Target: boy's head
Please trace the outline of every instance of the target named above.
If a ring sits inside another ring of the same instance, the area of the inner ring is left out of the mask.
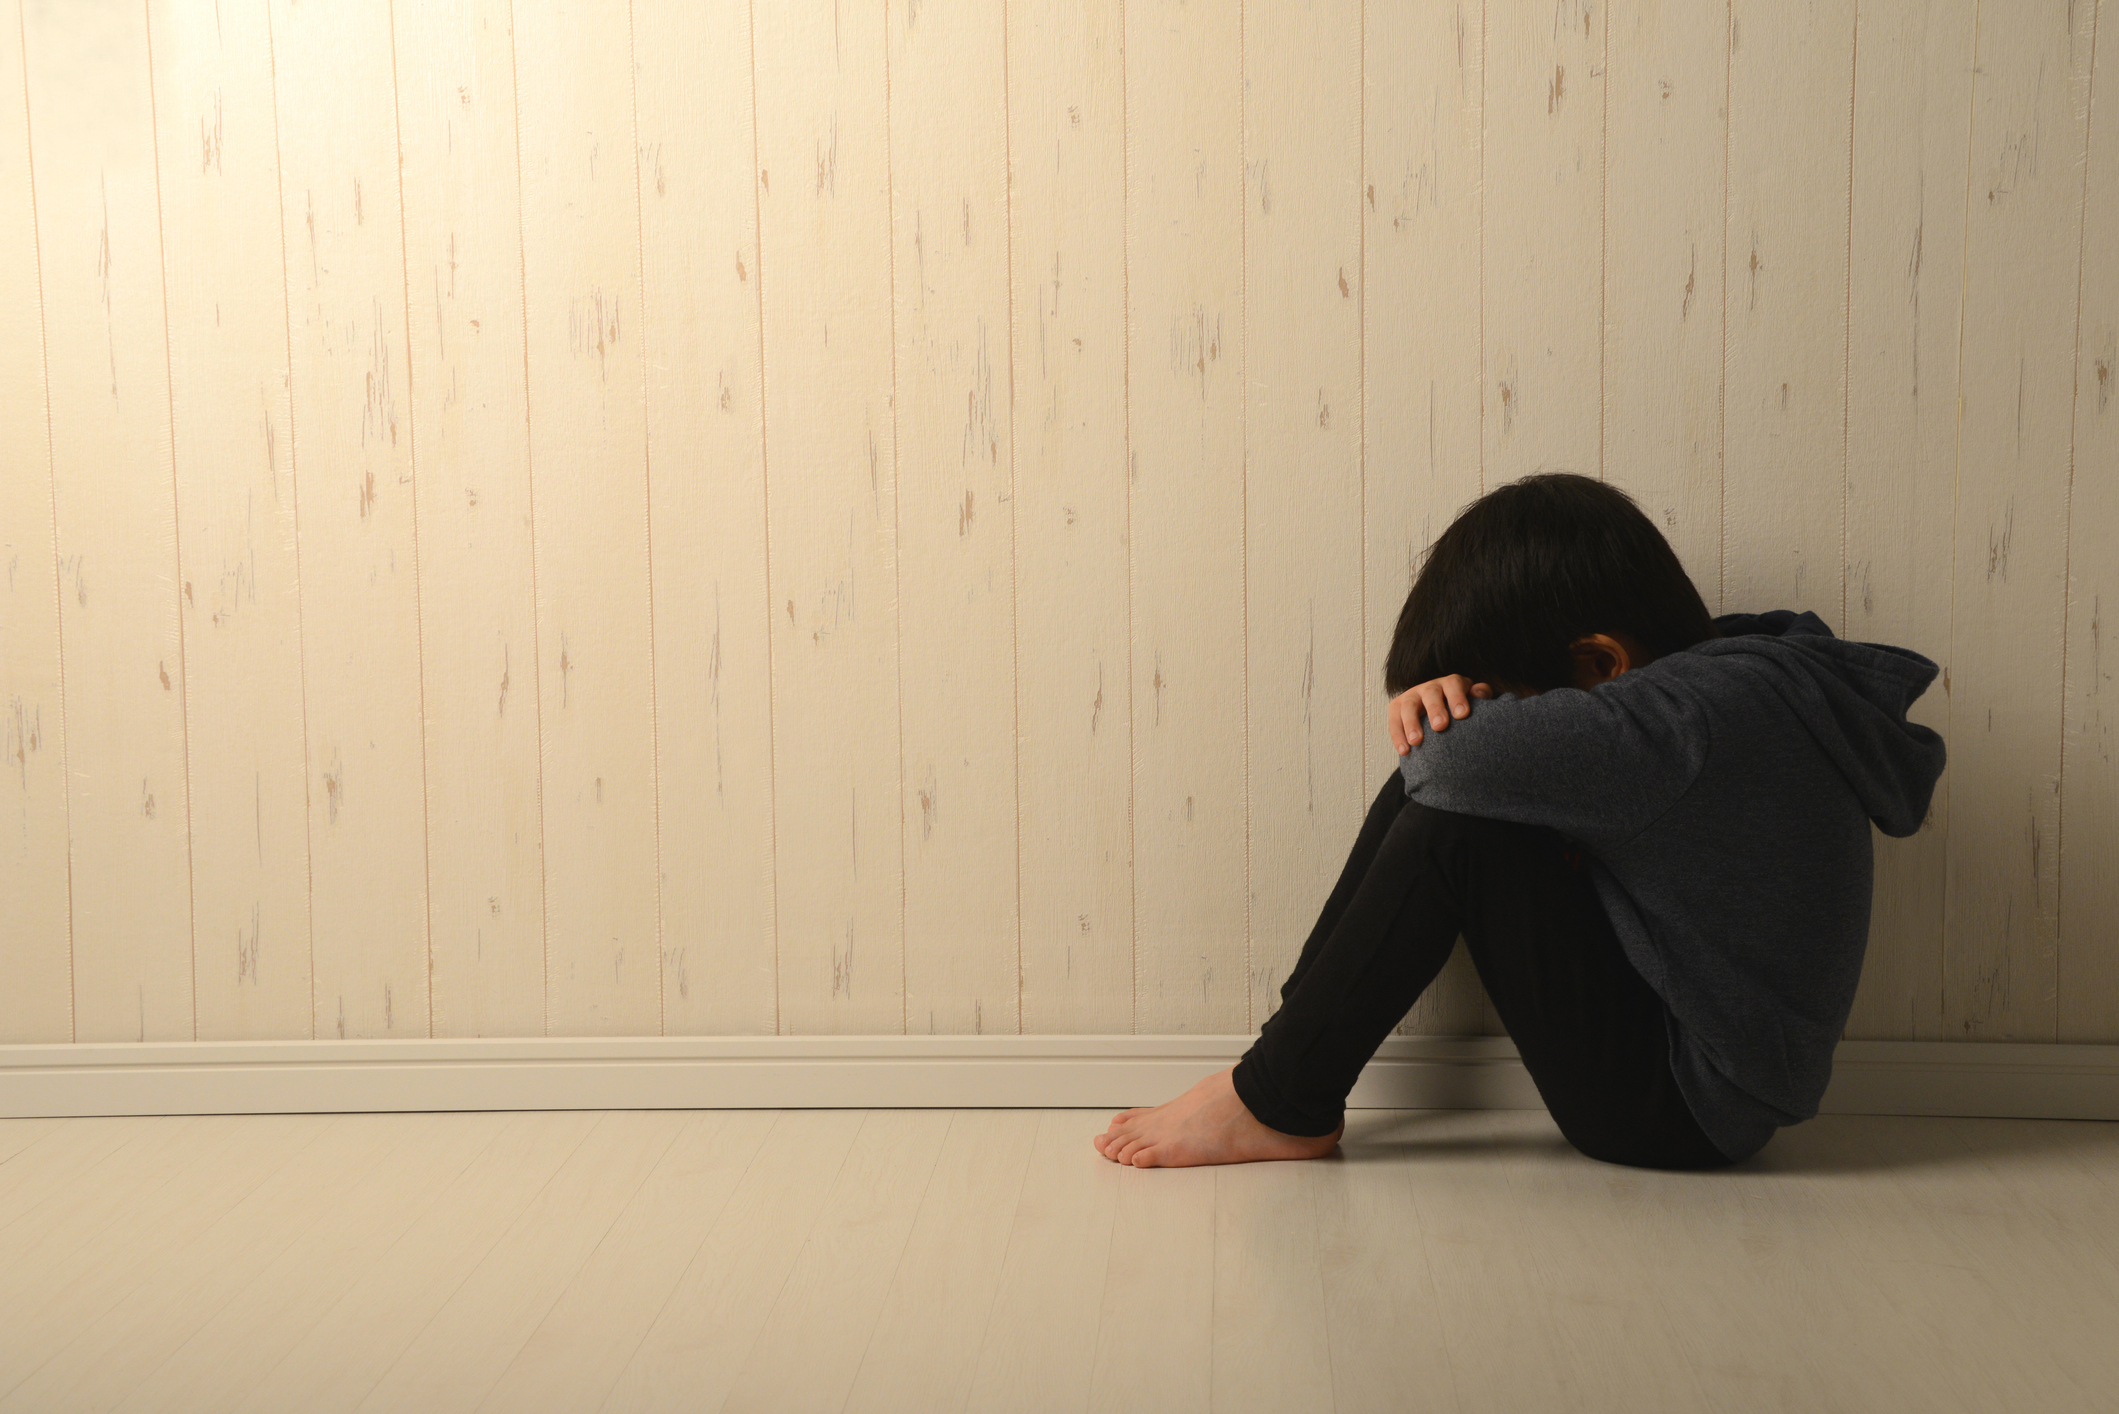
[[[1624,492],[1592,478],[1549,472],[1498,487],[1464,509],[1429,549],[1398,620],[1386,665],[1385,688],[1394,696],[1417,684],[1455,672],[1504,690],[1538,692],[1577,683],[1577,644],[1597,634],[1639,648],[1630,667],[1718,635],[1705,605],[1664,536]]]

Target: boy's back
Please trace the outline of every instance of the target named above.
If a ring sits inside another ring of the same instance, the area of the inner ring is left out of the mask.
[[[1600,895],[1628,957],[1672,1012],[1671,1066],[1703,1130],[1732,1159],[1757,1151],[1776,1128],[1814,1115],[1855,993],[1867,934],[1871,877],[1870,820],[1889,835],[1918,829],[1944,762],[1942,740],[1904,715],[1938,671],[1930,660],[1900,648],[1838,641],[1815,615],[1783,612],[1718,618],[1721,635],[1585,690],[1567,689],[1479,702],[1469,716],[1411,749],[1401,762],[1408,795],[1436,809],[1552,827],[1586,846]]]

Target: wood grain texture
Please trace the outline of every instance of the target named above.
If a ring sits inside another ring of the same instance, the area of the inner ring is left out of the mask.
[[[654,1168],[480,1401],[478,1407],[505,1410],[577,1411],[591,1409],[610,1391],[645,1336],[644,1322],[613,1322],[608,1317],[613,1308],[630,1305],[635,1313],[658,1308],[673,1292],[696,1251],[685,1239],[695,1224],[704,1229],[720,1218],[782,1116],[764,1110],[689,1115]],[[684,1226],[673,1229],[672,1214],[685,1213]],[[647,1302],[633,1298],[639,1292],[655,1293]]]
[[[1036,0],[1007,7],[1015,432],[1012,515],[1016,529],[1016,682],[1022,1030],[1026,1032],[1125,1033],[1134,1025],[1133,715],[1129,575],[1126,114],[1120,2]]]
[[[1815,610],[1837,631],[1844,625],[1843,502],[1848,407],[1846,382],[1849,180],[1855,37],[1853,0],[1824,0],[1796,11],[1736,1],[1730,12],[1724,459],[1724,545],[1720,611]]]
[[[1426,550],[1457,513],[1482,493],[1481,348],[1483,5],[1460,2],[1450,7],[1372,7],[1365,17],[1363,152],[1363,381],[1364,739],[1367,743],[1367,800],[1399,769],[1384,721],[1383,668],[1401,610]],[[1468,954],[1460,944],[1398,1029],[1413,1034],[1476,1034],[1485,1028],[1486,998]]]
[[[2109,258],[2119,218],[2119,20],[2099,3],[2095,27],[2081,255],[2068,532],[2068,596],[2060,837],[2060,933],[2056,985],[2059,1002],[2058,1040],[2119,1041],[2119,1013],[2109,1000],[2119,994],[2119,887],[2108,866],[2119,823],[2119,649],[2107,664],[2105,596],[2119,609],[2119,579],[2109,546],[2119,542],[2119,328],[2119,267]]]
[[[522,190],[522,240],[542,756],[549,1034],[655,1034],[662,1029],[651,585],[637,160],[634,135],[629,11],[622,0],[518,6],[512,18]]]
[[[933,1178],[953,1116],[937,1111],[870,1112],[866,1115],[826,1200],[730,1387],[723,1408],[729,1411],[846,1407],[870,1339],[883,1316],[892,1281]],[[819,1329],[843,1329],[844,1341],[817,1341]]]
[[[1719,592],[1722,546],[1723,174],[1728,152],[1728,12],[1705,5],[1671,7],[1642,0],[1621,0],[1609,8],[1603,347],[1603,473],[1610,482],[1629,492],[1664,535],[1711,606]]]
[[[494,1387],[640,1192],[680,1136],[667,1117],[637,1111],[599,1115],[595,1129],[566,1159],[414,1337],[356,1405],[357,1409],[474,1408]]]
[[[328,1311],[271,1368],[228,1403],[243,1414],[297,1407],[339,1414],[359,1406],[454,1295],[600,1127],[602,1117],[591,1113],[527,1113],[515,1114],[491,1145],[440,1191],[434,1204],[385,1246],[378,1261],[359,1276]]]
[[[0,33],[0,214],[0,257],[10,275],[0,283],[0,326],[17,332],[0,350],[0,461],[9,469],[0,478],[0,735],[0,896],[11,900],[13,944],[6,953],[10,985],[0,997],[0,1041],[72,1040],[70,918],[61,613],[53,503],[54,488],[43,328],[43,296],[26,102],[11,101],[26,94],[20,4],[0,14],[0,28],[13,21],[15,34]]]
[[[1857,40],[1850,233],[1845,637],[1911,647],[1946,668],[1950,660],[1950,608],[1957,457],[1957,399],[1964,232],[1962,187],[1972,76],[1973,4],[1966,0],[1863,8]],[[1953,772],[1945,772],[1920,833],[1908,840],[1877,839],[1869,951],[1847,1035],[1868,1038],[1937,1039],[1941,1034],[1944,865]],[[1912,720],[1941,731],[1949,718],[1949,678],[1940,676],[1908,713]]]
[[[988,1319],[1002,1279],[1041,1124],[1037,1111],[966,1111],[953,1116],[876,1322],[842,1407],[849,1414],[893,1414],[901,1409],[969,1409],[980,1355],[989,1327]],[[950,1332],[941,1342],[922,1337],[935,1327]]]
[[[894,393],[898,432],[898,588],[903,750],[903,825],[906,1030],[929,1032],[1019,1031],[1015,642],[1012,331],[1005,10],[984,0],[905,0],[884,10],[889,73]]]
[[[677,1284],[651,1321],[600,1408],[613,1411],[685,1411],[720,1407],[772,1310],[766,1293],[779,1293],[832,1193],[866,1117],[856,1110],[822,1110],[780,1116],[722,1213],[705,1227]]]
[[[290,343],[292,416],[298,434],[307,761],[316,1035],[428,1036],[427,808],[417,535],[398,139],[389,9],[371,6],[341,11],[274,0],[270,6]]]
[[[306,733],[299,553],[297,458],[289,401],[289,353],[269,25],[264,0],[218,7],[203,0],[160,0],[148,6],[167,297],[181,610],[184,616],[197,1034],[212,1039],[279,1039],[310,1034],[312,1005]]]
[[[420,545],[421,631],[425,702],[431,993],[435,1035],[545,1035],[542,773],[527,411],[514,66],[506,0],[483,0],[465,8],[407,4],[393,10],[408,312],[409,385]]]
[[[797,1033],[904,1031],[903,832],[897,593],[897,467],[891,302],[892,272],[883,12],[810,4],[754,7],[762,291],[774,681],[773,728],[780,1030]]]
[[[267,1260],[254,1265],[225,1302],[115,1408],[125,1414],[176,1414],[214,1403],[228,1387],[231,1368],[271,1368],[309,1332],[496,1139],[511,1119],[505,1114],[466,1116],[443,1112],[420,1115],[391,1146],[391,1164],[348,1195],[331,1222],[305,1224]],[[172,1323],[192,1319],[170,1313]]]
[[[269,1159],[242,1163],[238,1178],[204,1201],[196,1189],[171,1190],[191,1200],[182,1216],[173,1216],[152,1246],[126,1260],[106,1251],[106,1260],[124,1269],[126,1278],[93,1318],[81,1319],[59,1358],[49,1359],[14,1382],[0,1401],[0,1410],[15,1411],[70,1407],[112,1408],[139,1388],[225,1305],[259,1269],[313,1223],[309,1202],[333,1208],[351,1201],[364,1176],[356,1157],[370,1152],[394,1116],[369,1115],[345,1126],[313,1116],[274,1116],[281,1124],[256,1131]]]
[[[25,4],[22,33],[33,166],[45,175],[36,192],[46,363],[51,402],[52,482],[60,579],[62,650],[77,682],[97,684],[67,703],[67,815],[72,906],[74,1040],[193,1039],[190,849],[185,749],[183,628],[179,618],[167,341],[145,14],[137,6],[110,0],[96,5]]]
[[[2076,390],[2076,305],[2083,254],[2083,170],[2093,9],[2057,0],[2013,14],[1981,13],[1972,97],[1966,226],[1967,245],[1951,658],[1951,826],[1948,839],[1942,1015],[1945,1033],[1971,1039],[2054,1040],[2058,1032],[2059,826],[2067,560],[2068,480]]]
[[[773,799],[756,183],[748,5],[724,0],[719,4],[635,3],[634,14],[641,180],[642,291],[655,603],[655,693],[662,851],[663,1021],[668,1034],[771,1033],[775,1028]]]
[[[1238,1164],[1215,1170],[1211,1377],[1212,1409],[1273,1411],[1323,1403],[1318,1395],[1333,1392],[1334,1372],[1322,1270],[1317,1195],[1328,1171],[1316,1164]]]
[[[1089,1407],[1101,1411],[1200,1411],[1212,1408],[1216,1219],[1216,1174],[1211,1168],[1127,1171],[1120,1173],[1092,1365]]]
[[[1334,1409],[1345,1414],[1454,1410],[1460,1406],[1442,1321],[1444,1305],[1459,1294],[1439,1288],[1429,1261],[1411,1179],[1391,1165],[1354,1162],[1323,1171],[1313,1185],[1318,1264],[1329,1343]],[[1368,1333],[1390,1333],[1378,1340]]]
[[[1599,472],[1638,497],[1717,609],[1814,608],[1845,637],[1912,647],[1944,669],[1911,715],[1948,735],[1953,763],[1917,836],[1878,843],[1871,943],[1848,1033],[1873,1039],[2119,1038],[2108,876],[2119,789],[2100,688],[2112,478],[2109,113],[2095,102],[2098,4],[1959,0],[1380,6],[1350,0],[757,6],[746,0],[400,0],[356,12],[278,0],[19,0],[0,17],[0,312],[20,334],[0,357],[0,887],[12,901],[0,1037],[20,1039],[829,1032],[1235,1033],[1259,1022],[1394,757],[1381,728],[1380,670],[1422,550],[1484,488],[1543,467]],[[1399,1029],[1461,1035],[1501,1029],[1461,948]]]
[[[1142,1032],[1240,1030],[1249,1026],[1245,734],[1235,726],[1246,695],[1243,274],[1245,222],[1241,18],[1237,5],[1198,9],[1145,0],[1125,10],[1126,100],[1131,131],[1159,136],[1129,142],[1127,183],[1128,359],[1129,364],[1136,948],[1135,1029]]]
[[[1483,475],[1486,488],[1541,470],[1602,475],[1602,343],[1605,108],[1608,10],[1593,0],[1560,0],[1551,7],[1486,6],[1483,63],[1482,221]]]
[[[53,1289],[80,1275],[87,1252],[95,1247],[101,1227],[98,1217],[134,1191],[141,1172],[149,1170],[179,1180],[196,1173],[237,1130],[222,1127],[230,1122],[188,1117],[157,1117],[158,1122],[117,1126],[115,1133],[124,1140],[103,1151],[100,1161],[75,1171],[49,1194],[10,1194],[7,1219],[0,1221],[0,1254],[4,1254],[6,1279],[0,1298],[9,1310],[11,1333],[38,1326],[51,1331],[59,1324],[38,1310]],[[38,1163],[33,1155],[23,1167]]]
[[[1311,6],[1274,5],[1246,12],[1244,134],[1246,181],[1245,523],[1267,531],[1247,541],[1245,622],[1250,1026],[1278,1007],[1281,987],[1335,881],[1368,801],[1362,777],[1371,726],[1363,661],[1361,354],[1361,89],[1342,77],[1362,63],[1361,6],[1322,0]]]
[[[82,1186],[77,1181],[126,1141],[125,1126],[115,1123],[69,1126],[67,1130],[23,1157],[24,1161],[0,1166],[0,1197],[9,1203],[12,1215],[7,1226],[13,1226],[60,1193]]]
[[[986,1318],[966,1408],[1001,1414],[1032,1414],[1055,1407],[1088,1407],[1092,1371],[1080,1356],[1097,1345],[1118,1191],[1125,1170],[1101,1158],[1090,1145],[1095,1123],[1079,1111],[1060,1110],[1041,1113],[1029,1162],[1015,1197],[1005,1258]]]
[[[940,1289],[932,1306],[887,1311],[895,1361],[951,1370],[969,1342],[1002,1360],[1053,1333],[1076,1338],[968,1402],[893,1407],[988,1410],[1222,1407],[1263,1392],[1213,1383],[1217,1358],[1249,1358],[1267,1379],[1304,1372],[1294,1407],[1354,1411],[1769,1409],[1986,1411],[2001,1408],[2100,1414],[2119,1371],[2108,1320],[2119,1248],[2112,1124],[1829,1117],[1784,1133],[1762,1156],[1712,1180],[1591,1163],[1567,1148],[1543,1113],[1357,1115],[1343,1162],[1250,1166],[1216,1175],[1128,1174],[1089,1152],[1083,1114],[950,1116],[954,1153],[1006,1147],[1026,1119],[1071,1123],[1079,1146],[1034,1150],[1022,1186],[968,1181],[955,1190],[962,1229],[987,1235],[1014,1210],[1007,1266],[1039,1298],[966,1333],[961,1313],[980,1282]],[[653,1323],[670,1383],[613,1389],[608,1409],[723,1408],[728,1350],[741,1359],[796,1271],[837,1275],[813,1290],[807,1343],[781,1370],[790,1395],[812,1368],[850,1363],[835,1347],[870,1342],[876,1298],[912,1267],[917,1242],[864,1241],[824,1210],[861,1113],[646,1116],[668,1146],[615,1218],[605,1196],[567,1210],[535,1190],[624,1188],[596,1174],[601,1153],[637,1167],[627,1126],[566,1113],[87,1120],[155,1174],[107,1164],[92,1184],[101,1202],[48,1212],[51,1247],[73,1247],[29,1323],[10,1325],[0,1364],[83,1371],[90,1344],[132,1377],[187,1326],[197,1330],[119,1400],[120,1379],[73,1385],[90,1407],[339,1410],[362,1402],[389,1366],[394,1389],[475,1390],[523,1331],[508,1309],[550,1298],[555,1271],[574,1270],[518,1362],[564,1331],[548,1385],[508,1379],[457,1406],[590,1409],[608,1360]],[[1184,1266],[1145,1266],[1149,1300],[1126,1305],[1131,1326],[1097,1325],[1104,1263],[1136,1260],[1112,1239],[1113,1197],[1171,1195],[1172,1222],[1142,1224],[1141,1243]],[[940,1166],[931,1149],[863,1155],[872,1211]],[[1099,1346],[1144,1346],[1161,1360],[1089,1401]],[[1239,1337],[1245,1310],[1295,1317],[1258,1326],[1253,1347],[1215,1352],[1216,1307]],[[1317,1320],[1290,1299],[1322,1276],[1331,1367],[1316,1364]],[[730,1195],[731,1158],[704,1139],[716,1127],[752,1153]],[[1350,1301],[1348,1253],[1389,1292]],[[459,1289],[497,1319],[482,1324],[436,1306]],[[200,1266],[200,1234],[217,1228],[227,1260]],[[666,1301],[673,1260],[689,1256],[680,1301]],[[286,1336],[330,1300],[322,1318],[287,1349]],[[0,1196],[0,1232],[27,1225]],[[430,1320],[450,1326],[450,1338],[411,1339]],[[537,1241],[495,1242],[535,1220]],[[341,1272],[300,1264],[345,1255]],[[797,1130],[841,1142],[784,1143]],[[735,1134],[771,1126],[763,1147]],[[149,1351],[112,1345],[129,1330]]]

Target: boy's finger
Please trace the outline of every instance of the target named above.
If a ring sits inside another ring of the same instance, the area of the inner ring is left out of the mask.
[[[1445,729],[1448,721],[1448,706],[1441,690],[1437,684],[1423,684],[1420,691],[1431,724],[1437,731]]]
[[[1469,714],[1469,704],[1465,693],[1464,678],[1454,676],[1443,680],[1442,688],[1451,715],[1459,719]]]
[[[1484,683],[1478,683],[1473,685],[1471,690],[1474,697],[1484,700],[1491,699],[1493,695],[1491,685]]]
[[[1407,751],[1408,747],[1404,734],[1399,722],[1395,699],[1387,706],[1386,715],[1388,731],[1395,751],[1402,755]]]

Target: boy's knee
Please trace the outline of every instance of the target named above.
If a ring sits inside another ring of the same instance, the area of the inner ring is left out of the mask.
[[[1412,799],[1407,801],[1395,826],[1409,835],[1432,841],[1460,841],[1477,845],[1519,846],[1551,840],[1552,832],[1541,827],[1439,809]]]

